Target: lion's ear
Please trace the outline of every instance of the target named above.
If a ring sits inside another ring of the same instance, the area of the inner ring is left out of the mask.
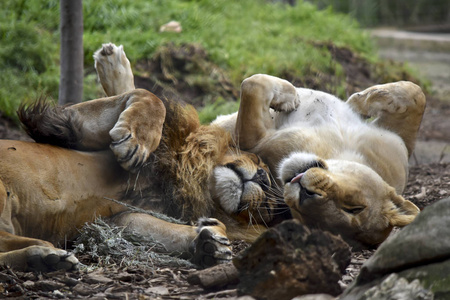
[[[390,225],[395,226],[401,227],[405,226],[409,224],[413,221],[420,211],[418,207],[410,201],[406,200],[401,196],[397,195],[393,189],[389,194],[390,200],[389,208],[386,212]]]

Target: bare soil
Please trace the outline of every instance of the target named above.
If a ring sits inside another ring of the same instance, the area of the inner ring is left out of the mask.
[[[101,299],[214,299],[234,298],[238,297],[235,287],[230,286],[216,290],[205,290],[198,286],[190,285],[187,281],[188,275],[196,270],[183,267],[166,268],[155,263],[143,264],[131,267],[118,264],[110,265],[99,265],[92,261],[92,257],[80,256],[80,261],[88,266],[76,272],[57,272],[42,274],[27,272],[17,272],[4,267],[0,267],[0,297],[17,298],[34,298],[47,299],[78,298]],[[412,201],[422,209],[435,202],[450,196],[450,164],[437,161],[427,164],[411,164],[409,181],[404,194],[405,198]],[[427,108],[419,135],[420,140],[436,140],[450,144],[450,104],[429,96]],[[380,81],[379,74],[375,76],[374,69],[347,49],[339,48],[329,45],[331,51],[336,59],[349,73],[348,86],[353,91],[365,88]],[[374,251],[353,252],[351,264],[347,267],[347,272],[340,282],[342,288],[346,287],[357,275],[364,261],[372,255]],[[0,138],[28,140],[25,134],[12,122],[0,116]],[[236,94],[234,90],[229,86],[229,81],[221,75],[219,80],[225,88],[222,94],[223,97]],[[241,241],[235,241],[233,246],[235,254],[249,246]],[[141,70],[140,80],[148,87],[149,80]],[[140,68],[162,69],[161,65],[157,68],[153,66],[148,67],[149,62],[142,62]],[[305,81],[292,75],[291,81],[305,83]],[[192,97],[195,91],[190,90],[184,93]],[[176,51],[167,51],[167,53],[179,53]],[[202,59],[207,59],[207,55],[202,55]],[[190,55],[187,50],[183,55]],[[183,85],[183,89],[187,89],[187,85]]]

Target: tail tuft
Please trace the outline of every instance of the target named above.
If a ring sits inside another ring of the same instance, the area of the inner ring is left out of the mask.
[[[17,111],[18,117],[22,124],[22,126],[29,136],[37,142],[60,146],[65,148],[76,149],[82,137],[81,128],[81,123],[71,110],[67,110],[63,107],[54,106],[52,102],[44,98],[40,98],[34,103],[28,106],[22,104]]]

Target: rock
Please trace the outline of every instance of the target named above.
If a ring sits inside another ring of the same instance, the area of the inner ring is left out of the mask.
[[[359,275],[355,281],[345,292],[341,299],[361,299],[366,291],[372,287],[381,284],[391,273],[395,273],[400,277],[412,282],[417,278],[424,288],[434,293],[436,299],[450,299],[450,238],[450,197],[425,208],[412,223],[385,241],[374,254],[363,266]]]
[[[243,295],[247,294],[259,299],[291,299],[296,296],[317,293],[325,293],[338,296],[342,291],[338,283],[347,266],[350,261],[351,255],[348,245],[340,238],[319,230],[311,230],[301,224],[296,220],[289,220],[271,228],[260,236],[242,255],[234,259],[233,262],[239,272],[238,294]]]
[[[396,274],[391,274],[378,285],[371,288],[365,292],[361,299],[362,300],[394,299],[401,300],[433,300],[433,293],[425,289],[420,283],[418,279],[414,280],[410,283],[405,279],[400,277]]]
[[[172,32],[179,33],[182,31],[182,27],[180,23],[180,22],[175,21],[171,21],[165,24],[160,27],[160,32]]]

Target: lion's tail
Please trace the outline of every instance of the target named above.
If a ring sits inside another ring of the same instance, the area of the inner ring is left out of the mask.
[[[37,142],[55,145],[68,148],[76,149],[78,143],[81,139],[81,121],[76,117],[72,111],[63,109],[65,107],[57,107],[50,101],[44,98],[42,98],[32,104],[27,106],[23,104],[19,107],[17,113],[22,126],[29,136]]]

